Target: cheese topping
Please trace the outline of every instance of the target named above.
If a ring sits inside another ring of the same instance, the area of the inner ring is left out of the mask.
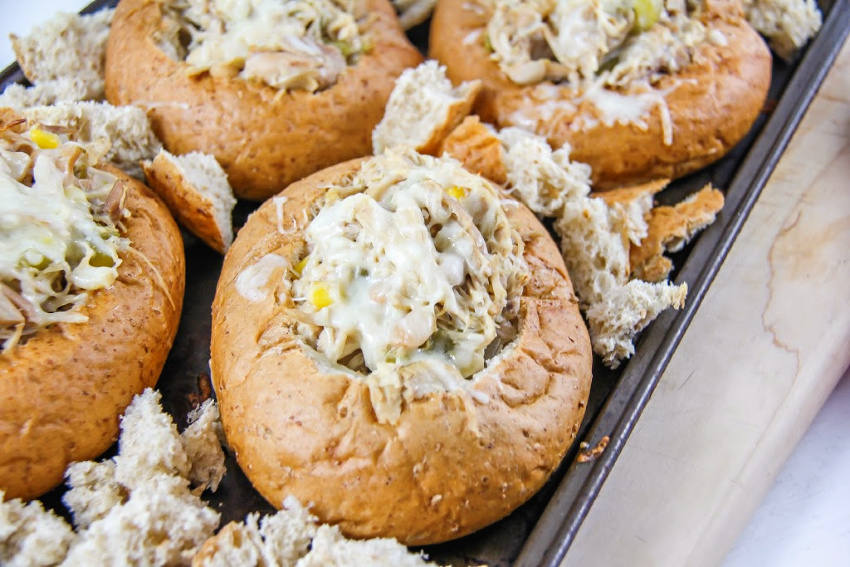
[[[353,64],[366,47],[354,16],[354,0],[168,0],[163,2],[165,28],[157,39],[161,48],[174,59],[188,63],[191,74],[209,73],[215,76],[237,77],[263,83],[278,89],[315,91],[333,85],[349,63]]]
[[[487,35],[493,58],[512,81],[523,86],[543,81],[566,82],[574,88],[586,87],[590,83],[600,82],[609,87],[623,87],[637,80],[656,81],[665,74],[675,73],[690,62],[695,48],[706,39],[706,29],[699,19],[699,7],[690,10],[682,0],[580,0],[489,0],[493,6],[493,14],[487,25]]]
[[[301,275],[292,282],[292,295],[299,306],[293,316],[300,321],[299,330],[305,342],[332,363],[345,366],[358,373],[369,383],[373,404],[381,420],[394,421],[400,410],[402,396],[422,396],[434,390],[458,390],[515,336],[519,300],[528,272],[522,253],[522,241],[509,224],[495,189],[485,179],[464,171],[458,162],[449,158],[432,158],[405,149],[398,153],[389,152],[366,163],[348,184],[329,191],[340,198],[329,200],[306,229],[307,257],[293,273]]]
[[[822,24],[822,15],[815,0],[743,0],[742,4],[748,21],[757,31],[768,38],[771,48],[779,55],[785,59],[790,60],[818,31]]]
[[[127,246],[127,241],[120,237],[117,225],[126,213],[123,207],[124,186],[114,175],[94,168],[100,156],[92,153],[92,149],[69,141],[67,136],[42,127],[35,127],[20,135],[9,130],[0,132],[0,338],[4,351],[14,347],[21,339],[51,324],[61,322],[73,323],[86,321],[87,317],[79,312],[91,291],[110,286],[118,276],[117,268],[122,263],[117,253]]]

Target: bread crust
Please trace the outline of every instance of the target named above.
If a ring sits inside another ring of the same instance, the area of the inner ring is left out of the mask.
[[[672,127],[672,144],[666,145],[660,110],[656,106],[644,120],[646,127],[616,122],[608,126],[598,119],[596,107],[574,90],[548,82],[526,86],[514,84],[490,57],[483,40],[469,42],[472,33],[484,34],[490,15],[485,3],[455,2],[451,0],[440,0],[433,15],[428,54],[446,65],[449,78],[455,83],[479,78],[484,84],[476,109],[482,119],[500,127],[520,126],[546,137],[554,149],[568,143],[572,148],[571,159],[591,165],[594,190],[600,190],[649,181],[658,178],[678,178],[718,160],[746,135],[762,108],[771,79],[771,56],[766,44],[744,19],[737,4],[723,0],[707,2],[704,23],[723,34],[727,41],[725,47],[708,41],[699,46],[693,62],[676,74],[664,76],[654,88],[664,92]],[[544,88],[548,111],[534,111],[543,101],[538,85]],[[573,129],[577,121],[589,120],[597,124]],[[632,86],[624,94],[635,91]]]
[[[120,416],[136,394],[156,384],[177,330],[182,304],[185,280],[185,263],[181,235],[168,210],[150,189],[112,167],[98,165],[125,180],[127,190],[125,203],[132,216],[123,220],[132,250],[121,252],[117,278],[111,287],[95,291],[80,312],[88,317],[87,323],[55,324],[41,330],[0,357],[0,489],[5,490],[5,498],[35,498],[61,483],[68,463],[96,458],[117,440]]]
[[[369,12],[362,29],[371,39],[373,48],[364,54],[358,63],[341,74],[336,84],[320,92],[294,91],[284,93],[269,86],[239,79],[217,78],[207,73],[192,78],[185,73],[188,64],[171,60],[151,39],[162,19],[158,0],[122,0],[116,10],[107,47],[106,66],[106,97],[112,103],[118,105],[134,104],[149,107],[152,127],[167,149],[177,155],[198,151],[214,155],[227,173],[237,197],[254,200],[262,200],[279,192],[290,183],[327,166],[371,153],[371,131],[382,117],[384,106],[402,69],[419,64],[423,57],[409,42],[400,27],[392,7],[387,0],[358,0],[358,9]]]
[[[164,154],[160,153],[151,161],[143,161],[141,165],[148,184],[165,203],[176,219],[186,228],[214,250],[223,254],[229,244],[223,232],[226,228],[232,232],[232,228],[219,226],[214,203],[195,188],[181,171],[179,166]]]
[[[225,432],[239,463],[255,487],[269,502],[279,507],[286,496],[295,495],[323,522],[337,524],[348,537],[390,536],[408,545],[428,544],[461,537],[506,516],[535,493],[555,469],[575,437],[584,412],[591,376],[591,353],[588,335],[559,251],[549,235],[530,211],[518,204],[504,207],[509,219],[523,239],[531,276],[520,302],[519,338],[475,377],[474,396],[444,392],[404,404],[397,425],[377,422],[366,382],[316,363],[294,339],[283,304],[293,305],[282,284],[284,266],[269,275],[268,295],[261,302],[250,302],[235,289],[236,277],[270,252],[296,261],[304,249],[305,210],[310,210],[324,194],[322,188],[357,171],[360,159],[330,168],[290,186],[283,194],[284,235],[278,229],[277,203],[268,201],[250,218],[226,256],[213,307],[211,366]]]

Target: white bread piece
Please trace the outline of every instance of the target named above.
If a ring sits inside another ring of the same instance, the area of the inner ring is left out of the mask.
[[[590,193],[590,181],[591,167],[583,163],[570,161],[569,157],[571,148],[567,145],[554,151],[544,138],[518,128],[511,127],[501,130],[498,135],[504,147],[503,157],[507,175],[507,189],[537,214],[543,216],[557,216],[566,202],[583,198]]]
[[[191,466],[176,427],[169,415],[162,411],[160,403],[161,396],[158,391],[147,389],[141,394],[136,396],[121,418],[121,434],[119,440],[119,453],[115,458],[115,478],[125,487],[132,491],[148,484],[160,482],[160,477],[178,477],[184,479],[188,477]]]
[[[210,508],[199,498],[188,491],[186,479],[178,477],[160,476],[156,481],[141,485],[132,491],[126,503],[111,509],[107,515],[91,524],[88,528],[80,532],[65,561],[62,565],[66,567],[96,565],[186,565],[205,541],[214,533],[219,521],[219,514]]]
[[[14,34],[10,36],[18,62],[28,80],[35,85],[52,83],[58,97],[54,100],[99,100],[104,98],[104,71],[106,43],[115,9],[105,9],[90,15],[59,13],[45,23],[35,27],[27,37],[20,37]]]
[[[100,462],[85,461],[71,464],[65,472],[66,483],[72,488],[63,495],[63,501],[68,509],[72,512],[75,526],[79,529],[87,528],[91,523],[106,516],[112,508],[121,504],[127,499],[128,491],[115,479],[115,463],[111,460]]]
[[[653,208],[648,217],[648,235],[638,244],[632,244],[630,252],[630,261],[632,277],[652,282],[666,280],[672,268],[672,261],[663,253],[679,251],[699,232],[714,222],[717,214],[723,207],[724,195],[709,184],[700,190],[673,206],[661,206]]]
[[[376,155],[393,146],[404,145],[415,149],[421,153],[432,155],[436,153],[442,140],[469,114],[476,97],[481,88],[480,81],[465,82],[455,88],[446,76],[446,68],[433,60],[428,60],[414,68],[406,69],[399,77],[387,103],[384,116],[372,132],[373,151]]]
[[[407,30],[425,21],[431,14],[438,0],[392,0],[392,3],[399,13],[399,20],[404,30]]]
[[[19,499],[4,501],[4,493],[0,490],[0,565],[8,567],[34,567],[56,565],[64,558],[75,536],[73,532],[66,522],[51,511],[45,511],[41,503],[35,500],[25,504]]]
[[[604,363],[612,368],[617,368],[621,359],[627,358],[634,354],[634,337],[663,311],[671,307],[677,309],[683,307],[687,291],[687,284],[674,285],[669,282],[651,283],[640,280],[632,280],[610,291],[599,301],[590,306],[586,313],[594,351],[602,357]]]
[[[292,496],[284,500],[283,507],[277,513],[260,518],[258,514],[249,514],[244,523],[232,522],[226,526],[214,537],[207,542],[193,560],[192,567],[226,567],[230,565],[238,565],[247,567],[272,565],[287,566],[295,566],[299,560],[308,554],[312,540],[315,536],[318,526],[317,519]]]
[[[629,277],[629,254],[628,241],[623,238],[622,219],[608,207],[602,199],[585,197],[570,200],[566,202],[553,226],[560,239],[560,246],[563,257],[582,309],[585,311],[593,305],[602,301],[607,294],[626,284]]]
[[[176,156],[162,149],[153,160],[141,162],[149,185],[164,201],[179,223],[211,247],[221,253],[226,252],[233,240],[232,213],[236,200],[226,174],[214,156],[197,152]]]
[[[0,107],[8,107],[21,112],[30,107],[51,105],[64,100],[74,100],[75,87],[72,81],[63,79],[44,82],[28,87],[18,83],[11,83],[0,95]]]
[[[140,179],[143,175],[139,164],[141,160],[150,159],[159,152],[162,146],[151,129],[150,123],[144,110],[131,106],[116,107],[106,102],[87,102],[60,102],[54,105],[33,107],[25,110],[24,114],[27,119],[51,125],[64,126],[71,128],[77,132],[77,139],[82,142],[92,142],[98,140],[108,140],[111,146],[105,157],[126,173]]]
[[[255,513],[248,515],[244,523],[236,522],[230,522],[225,526],[213,537],[207,540],[192,560],[192,567],[223,567],[238,566],[242,567],[284,565],[292,565],[292,562],[284,563],[276,561],[268,555],[258,525],[259,515]]]
[[[293,567],[357,567],[367,565],[371,567],[419,567],[432,564],[427,562],[421,554],[413,553],[393,539],[350,540],[345,538],[336,526],[318,525],[317,519],[293,497],[287,497],[281,510],[258,521],[258,515],[250,514],[244,523],[231,522],[205,544],[192,563],[192,567],[226,567],[232,565],[243,567],[265,567],[270,566]]]
[[[114,459],[114,478],[126,494],[124,501],[100,514],[81,530],[63,565],[70,566],[99,564],[128,565],[187,565],[205,541],[215,532],[220,516],[189,490],[188,476],[191,466],[181,438],[170,416],[162,411],[159,392],[147,389],[133,400],[122,418],[118,454]],[[66,503],[73,504],[72,511],[76,518],[81,512],[94,510],[96,502],[106,499],[104,493],[115,492],[112,483],[77,485],[73,483],[75,475],[69,475],[70,489],[66,496]],[[101,462],[100,476],[108,477],[109,466]]]
[[[669,179],[661,179],[640,185],[615,189],[599,193],[592,193],[591,196],[602,199],[608,205],[621,228],[623,237],[633,246],[639,245],[647,236],[649,231],[649,218],[654,206],[654,195],[665,188],[669,183]]]
[[[188,417],[190,424],[180,435],[181,443],[190,463],[188,478],[198,493],[208,489],[216,491],[226,471],[225,457],[221,441],[224,437],[218,407],[213,400],[209,399],[190,413]]]
[[[348,540],[343,537],[337,526],[322,525],[318,529],[316,535],[312,541],[310,552],[297,562],[296,567],[352,567],[368,565],[375,567],[419,567],[433,564],[426,561],[422,555],[413,553],[393,539],[381,538],[366,540]]]
[[[818,32],[822,24],[822,15],[815,0],[743,0],[742,4],[746,18],[752,27],[767,38],[771,49],[778,55],[784,59],[789,60]]]

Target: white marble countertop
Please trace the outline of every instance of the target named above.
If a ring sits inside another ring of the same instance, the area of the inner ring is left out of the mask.
[[[850,552],[850,484],[847,480],[850,469],[850,371],[848,371],[816,417],[794,452],[781,468],[774,483],[749,522],[744,519],[731,523],[745,525],[743,531],[737,530],[726,538],[732,546],[727,555],[723,549],[708,555],[714,558],[725,558],[724,567],[759,565],[785,566],[808,565],[830,566],[846,565]],[[0,0],[0,66],[13,60],[11,45],[5,38],[10,31],[26,35],[32,26],[57,11],[77,11],[88,2],[77,0]],[[644,502],[641,506],[658,507],[671,516],[701,514],[703,506],[707,515],[714,511],[696,497],[675,502]],[[600,498],[599,506],[610,506],[620,514],[629,515],[638,512],[627,507],[635,505],[634,501]],[[631,474],[653,474],[651,468],[628,468],[632,461],[618,462],[615,472],[627,477]],[[639,556],[620,556],[620,563],[631,565],[650,564],[641,561]],[[843,227],[838,225],[838,237],[849,243],[846,214]],[[605,537],[618,537],[616,522]],[[850,355],[850,343],[844,342],[844,355]],[[727,326],[736,324],[735,317],[727,317]],[[850,264],[847,253],[837,261]],[[845,153],[837,159],[849,160],[850,154]],[[800,288],[799,293],[812,293],[811,289]],[[569,555],[576,557],[583,554],[580,549]],[[769,479],[773,473],[767,469],[763,474]],[[843,308],[850,310],[850,303],[844,301]],[[652,466],[664,467],[660,460]],[[724,333],[721,320],[718,333]],[[751,507],[742,506],[747,515]],[[629,537],[639,537],[634,534],[620,534]],[[692,458],[699,459],[701,454],[693,454]],[[844,297],[850,299],[845,286]],[[806,431],[804,423],[799,426]]]

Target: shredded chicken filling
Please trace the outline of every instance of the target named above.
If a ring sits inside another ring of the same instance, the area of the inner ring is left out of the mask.
[[[4,351],[11,349],[24,338],[51,324],[84,322],[88,319],[80,311],[92,291],[110,286],[117,277],[121,260],[117,254],[129,244],[119,233],[121,220],[127,213],[124,207],[125,185],[113,175],[93,167],[102,156],[104,148],[71,142],[61,129],[37,125],[22,134],[9,129],[0,131],[0,342]]]
[[[683,0],[541,0],[485,0],[491,3],[493,14],[487,26],[487,41],[492,57],[512,81],[521,85],[535,84],[543,81],[565,82],[577,88],[597,83],[610,87],[622,87],[638,81],[656,82],[663,75],[677,72],[691,62],[695,48],[708,38],[705,27],[700,21],[701,1],[687,2]]]
[[[190,74],[210,73],[215,76],[235,77],[260,82],[281,90],[300,90],[315,91],[334,85],[347,65],[354,64],[367,47],[367,42],[361,34],[354,12],[354,0],[167,0],[162,3],[164,18],[163,28],[156,39],[160,47],[174,60],[188,62]]]
[[[523,243],[508,221],[496,192],[488,182],[463,170],[459,163],[449,158],[435,159],[408,151],[391,153],[369,160],[347,186],[330,188],[327,201],[306,230],[307,255],[293,272],[301,275],[292,282],[292,294],[298,306],[293,313],[304,341],[332,362],[370,376],[380,390],[390,382],[403,389],[404,376],[418,375],[423,382],[413,388],[450,388],[484,368],[487,360],[515,337],[519,300],[528,272],[522,255]]]

